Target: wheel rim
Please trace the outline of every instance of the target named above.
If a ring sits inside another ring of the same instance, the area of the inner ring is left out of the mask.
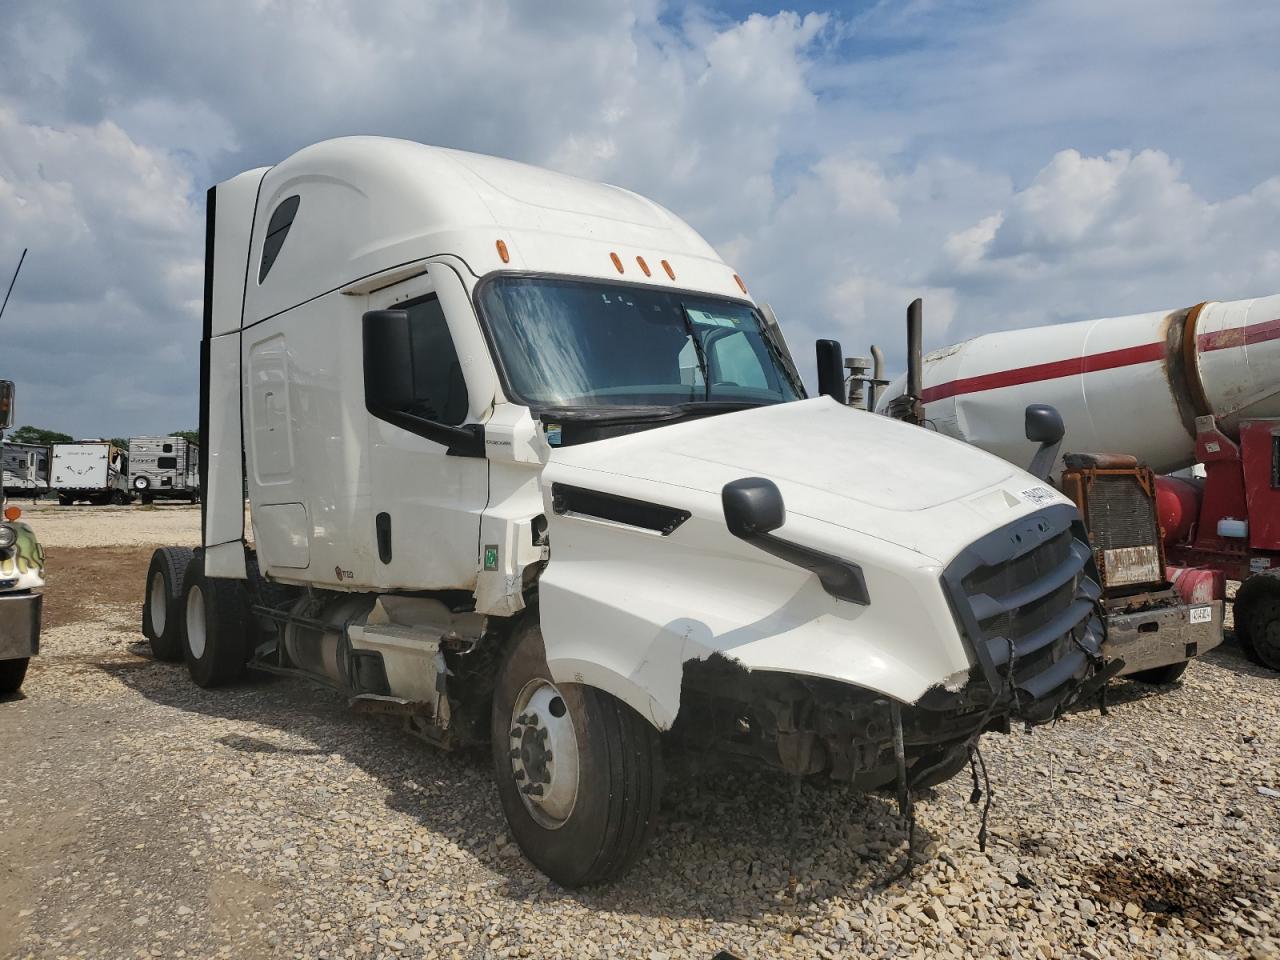
[[[534,820],[547,829],[557,829],[569,819],[575,805],[579,786],[579,757],[576,735],[567,704],[556,687],[549,681],[539,678],[527,683],[516,698],[511,717],[510,735],[511,741],[510,756],[513,776],[522,801]]]
[[[206,634],[205,605],[200,585],[193,585],[187,596],[186,615],[186,631],[188,646],[193,657],[198,660],[202,658],[206,648]]]
[[[164,634],[167,622],[167,599],[163,574],[158,569],[152,576],[149,588],[149,605],[152,627],[157,637]]]

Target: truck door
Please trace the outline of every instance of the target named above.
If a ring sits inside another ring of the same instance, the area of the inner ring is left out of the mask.
[[[488,499],[488,462],[482,458],[450,455],[446,447],[370,415],[371,521],[370,542],[375,554],[376,583],[380,586],[425,589],[474,589],[478,573],[480,519]],[[490,400],[471,396],[464,370],[468,350],[457,345],[468,341],[457,335],[456,325],[475,324],[474,317],[447,316],[431,274],[424,274],[367,296],[367,310],[395,309],[407,311],[411,328],[417,414],[453,426],[475,421],[472,410],[487,407]],[[444,281],[458,282],[447,269],[432,270]]]

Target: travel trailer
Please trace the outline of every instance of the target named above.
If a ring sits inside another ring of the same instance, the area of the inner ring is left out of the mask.
[[[6,440],[0,447],[0,468],[3,472],[3,489],[8,496],[36,498],[50,490],[50,447],[42,444],[15,443]]]
[[[179,499],[194,503],[199,499],[199,446],[181,436],[130,438],[128,450],[129,475],[128,484],[133,494],[146,505],[157,499]]]
[[[29,660],[39,653],[42,601],[41,589],[44,585],[44,553],[31,527],[21,520],[21,509],[8,503],[4,495],[0,492],[0,695],[11,694],[20,689],[26,676]],[[0,446],[4,445],[3,434],[13,423],[14,383],[0,380]]]
[[[985,731],[1046,722],[1101,683],[1099,590],[1075,505],[1031,475],[982,450],[805,392],[778,328],[712,247],[673,214],[635,193],[499,159],[393,140],[351,137],[322,143],[209,190],[201,380],[202,549],[157,549],[148,575],[142,625],[158,658],[185,660],[193,681],[208,688],[233,681],[248,667],[328,681],[358,709],[402,715],[409,728],[439,745],[490,742],[500,801],[516,841],[534,864],[566,887],[615,878],[639,857],[655,824],[665,752],[674,748],[868,789],[896,785],[905,812],[912,794],[965,768]],[[252,515],[252,546],[245,525],[245,479]]]
[[[51,487],[63,505],[84,501],[99,505],[111,503],[123,504],[132,501],[127,482],[128,472],[128,452],[108,441],[96,440],[85,440],[80,442],[54,444],[52,448]]]

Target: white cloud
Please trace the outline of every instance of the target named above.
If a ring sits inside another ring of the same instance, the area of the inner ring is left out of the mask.
[[[689,220],[740,270],[755,295],[774,303],[806,371],[814,336],[839,336],[857,354],[873,339],[900,358],[904,304],[925,294],[928,340],[935,345],[985,330],[1280,290],[1280,126],[1266,123],[1279,82],[1280,17],[1268,6],[1213,0],[1194,5],[1030,2],[999,8],[926,2],[873,5],[857,15],[797,13],[735,17],[708,7],[681,10],[660,0],[475,0],[273,3],[237,0],[214,4],[13,1],[0,42],[0,266],[11,264],[24,244],[33,250],[0,331],[5,370],[23,380],[23,416],[77,433],[138,433],[194,422],[204,188],[209,184],[332,135],[376,133],[494,153],[613,182],[651,196]]]

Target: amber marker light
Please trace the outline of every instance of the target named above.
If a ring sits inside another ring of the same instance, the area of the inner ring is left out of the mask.
[[[743,281],[738,274],[734,274],[733,278],[742,292],[746,295],[748,291]]]
[[[4,517],[8,522],[16,521],[21,517],[22,513],[21,509],[16,506],[9,506],[4,511]]]
[[[646,262],[642,256],[637,256],[636,259],[639,266],[644,275],[647,277],[651,276],[651,272]]]
[[[499,239],[496,242],[496,248],[500,258],[504,264],[510,262],[510,256],[505,240]]]
[[[661,260],[661,265],[670,279],[675,280],[675,272],[667,260]]]
[[[610,257],[617,270],[620,274],[624,273],[624,268],[620,258],[616,252],[611,252]]]

